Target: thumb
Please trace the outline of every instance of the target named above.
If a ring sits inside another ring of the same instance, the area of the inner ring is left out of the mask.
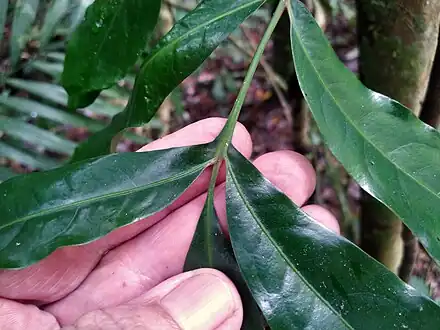
[[[242,307],[240,298],[236,289],[232,283],[225,275],[218,271],[210,269],[201,269],[178,275],[163,282],[143,295],[125,304],[115,307],[91,312],[83,316],[76,321],[74,326],[63,328],[65,330],[113,329],[124,330],[140,329],[145,330],[173,330],[177,329],[188,330],[239,330],[242,322]]]

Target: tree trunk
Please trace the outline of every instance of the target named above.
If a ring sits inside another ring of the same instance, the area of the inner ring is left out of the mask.
[[[438,38],[439,25],[440,1],[436,0],[357,0],[358,31],[360,46],[360,76],[365,85],[372,89],[395,99],[411,109],[417,116],[420,112],[421,106],[425,96]],[[380,261],[392,271],[397,274],[404,254],[410,257],[406,258],[410,263],[414,260],[413,255],[417,246],[409,231],[405,229],[406,245],[402,239],[403,225],[394,214],[365,192],[361,204],[362,211],[361,218],[361,247],[368,253]],[[401,269],[412,269],[412,265],[407,265]],[[406,273],[401,276],[406,277]]]
[[[280,76],[287,82],[288,88],[285,96],[290,105],[291,111],[293,137],[292,135],[292,145],[294,150],[300,153],[305,154],[310,151],[309,130],[311,117],[306,103],[303,97],[295,72],[290,41],[290,30],[291,26],[289,17],[286,10],[275,29],[272,37],[273,43],[273,67],[276,73]],[[309,9],[313,13],[318,24],[324,31],[326,23],[326,16],[323,12],[323,9],[311,0],[301,0]],[[274,4],[272,10],[276,7]]]
[[[440,31],[439,33],[439,41],[437,45],[437,49],[431,73],[427,92],[420,116],[420,119],[432,127],[437,128],[440,126]]]

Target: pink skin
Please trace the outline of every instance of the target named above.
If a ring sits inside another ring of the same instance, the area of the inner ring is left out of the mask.
[[[100,326],[107,329],[173,329],[178,326],[183,329],[239,329],[242,318],[241,301],[232,283],[218,271],[206,269],[182,273],[183,264],[203,205],[211,171],[207,170],[197,180],[173,205],[153,216],[115,231],[91,244],[60,249],[38,263],[22,270],[0,271],[0,329],[20,330],[29,329],[54,330],[64,326],[68,329],[87,329]],[[261,156],[254,161],[255,166],[274,184],[298,205],[303,205],[311,195],[315,187],[315,173],[309,162],[301,155],[291,151],[278,151]],[[144,151],[205,143],[213,140],[224,125],[224,119],[210,118],[193,124],[148,145],[138,151]],[[339,233],[338,223],[330,212],[317,205],[307,205],[302,209],[327,228]],[[215,205],[223,228],[227,230],[225,203],[225,171],[223,167],[220,173],[215,193]],[[234,133],[233,144],[245,156],[249,158],[252,150],[252,144],[249,134],[243,126],[238,124]],[[204,308],[199,318],[195,306],[206,306],[200,301],[209,296],[216,297],[217,304]],[[197,295],[196,288],[204,288],[203,294]]]

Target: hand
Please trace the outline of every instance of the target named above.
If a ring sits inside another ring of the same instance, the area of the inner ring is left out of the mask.
[[[87,330],[91,329],[120,330],[142,329],[149,330],[183,329],[188,330],[239,329],[242,321],[242,308],[240,298],[232,282],[217,270],[205,269],[182,273],[184,263],[206,195],[210,172],[206,170],[187,191],[171,206],[151,217],[119,229],[96,241],[86,245],[59,249],[40,262],[22,270],[4,270],[0,272],[0,330],[43,330],[68,329]],[[261,156],[254,161],[255,166],[274,184],[285,193],[298,205],[303,205],[315,189],[315,174],[311,165],[303,156],[291,151],[280,151]],[[197,122],[144,147],[140,151],[207,143],[215,138],[225,123],[224,119],[212,118]],[[225,190],[224,183],[226,171],[222,168],[215,193],[215,205],[222,227],[226,229]],[[317,205],[307,205],[303,210],[337,233],[339,228],[335,219],[329,212]],[[238,124],[234,133],[233,144],[245,157],[250,157],[252,146],[250,136],[243,126]]]

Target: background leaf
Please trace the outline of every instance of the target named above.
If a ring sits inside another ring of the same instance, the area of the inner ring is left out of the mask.
[[[10,40],[10,57],[11,65],[15,66],[19,60],[21,49],[23,48],[29,37],[29,31],[35,19],[37,11],[39,4],[39,0],[17,0],[15,5],[13,22],[12,25],[12,30]]]
[[[69,94],[69,107],[74,108],[84,107],[92,103],[96,98],[101,90],[111,86],[124,76],[129,68],[134,64],[140,53],[145,47],[150,36],[156,24],[161,4],[161,0],[97,0],[87,8],[84,21],[80,24],[72,35],[69,41],[64,71],[62,78],[63,85]]]
[[[31,143],[36,143],[42,147],[46,148],[49,150],[57,152],[61,154],[68,155],[72,154],[76,146],[76,143],[61,137],[53,133],[29,124],[17,118],[11,118],[0,115],[0,130],[12,137]]]
[[[158,212],[177,199],[212,161],[215,149],[212,144],[189,147],[139,153],[124,153],[72,164],[50,171],[19,176],[0,184],[0,207],[2,214],[0,221],[0,268],[19,268],[27,266],[47,256],[58,247],[81,244],[92,241],[107,234],[115,229]]]
[[[199,67],[215,48],[253,12],[265,1],[263,0],[204,0],[197,7],[176,24],[170,32],[164,36],[143,64],[137,77],[131,97],[125,110],[114,117],[110,125],[90,138],[75,151],[72,161],[76,161],[98,156],[109,153],[112,140],[115,135],[126,128],[142,125],[150,121],[165,98],[188,76]]]
[[[272,329],[397,329],[435,329],[440,321],[440,307],[432,301],[403,282],[383,266],[346,239],[335,234],[316,222],[294,205],[290,199],[278,190],[260,174],[256,168],[235,149],[229,148],[227,163],[227,184],[226,188],[228,224],[234,252],[243,274],[254,296]]]
[[[21,164],[28,166],[33,169],[39,169],[46,170],[54,168],[58,166],[59,164],[50,158],[34,155],[4,143],[0,141],[0,156],[7,157]]]
[[[0,43],[2,42],[3,38],[4,30],[6,22],[7,15],[8,9],[8,0],[0,0]]]
[[[17,111],[29,114],[34,117],[39,116],[50,120],[54,122],[64,124],[75,127],[84,127],[93,132],[103,128],[104,124],[80,115],[61,110],[30,99],[12,96],[0,97],[0,104],[13,109]]]
[[[291,32],[292,50],[299,83],[319,128],[331,151],[353,177],[366,191],[386,205],[400,217],[430,253],[439,261],[440,255],[440,135],[438,131],[423,123],[401,104],[389,98],[368,89],[359,82],[355,75],[340,62],[324,35],[309,12],[299,1],[293,0],[289,8],[292,24]]]
[[[40,49],[45,47],[49,41],[55,29],[62,19],[67,13],[69,6],[70,0],[55,0],[51,5],[45,16],[44,23],[41,30],[40,41]]]
[[[72,10],[70,15],[69,16],[69,34],[71,34],[77,27],[81,22],[83,20],[86,9],[95,1],[93,0],[76,0],[70,5],[72,6]]]

